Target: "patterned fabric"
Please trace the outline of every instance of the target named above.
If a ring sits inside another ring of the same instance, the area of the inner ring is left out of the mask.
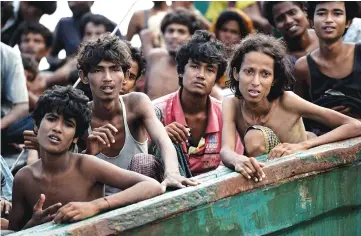
[[[137,154],[132,158],[130,163],[128,169],[129,170],[139,173],[157,180],[158,182],[162,182],[164,178],[164,166],[161,159],[149,154],[145,154],[141,153]]]
[[[269,128],[264,126],[256,125],[254,125],[247,128],[246,132],[246,134],[249,130],[254,129],[262,131],[264,138],[266,146],[266,153],[269,153],[273,148],[279,144],[280,144],[280,141],[276,134]]]

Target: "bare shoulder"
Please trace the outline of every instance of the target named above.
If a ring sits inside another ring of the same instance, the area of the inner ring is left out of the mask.
[[[39,160],[34,163],[30,165],[24,167],[19,170],[16,174],[14,178],[14,186],[17,188],[23,184],[29,184],[29,181],[31,181],[35,178],[34,177],[38,171],[39,169],[40,160]]]
[[[297,81],[304,81],[309,82],[310,80],[310,75],[309,68],[306,56],[303,56],[296,61],[294,75]]]
[[[280,97],[275,100],[275,103],[278,99],[280,105],[287,110],[292,111],[290,110],[295,110],[295,108],[299,108],[296,106],[298,106],[305,102],[307,103],[308,102],[293,92],[291,91],[285,91]]]
[[[128,110],[131,110],[137,106],[141,105],[144,103],[150,103],[150,99],[145,93],[139,92],[131,92],[125,95],[122,95],[122,98]]]
[[[234,97],[227,97],[223,100],[222,105],[222,113],[227,115],[228,117],[229,115],[234,118],[235,118],[235,114],[239,113],[238,112],[238,109],[240,109],[240,107],[239,105],[241,101],[242,100],[238,98],[233,96]]]

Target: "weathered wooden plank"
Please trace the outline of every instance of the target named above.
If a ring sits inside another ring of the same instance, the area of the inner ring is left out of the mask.
[[[267,161],[264,171],[268,177],[261,183],[249,182],[237,173],[221,168],[214,172],[198,177],[206,181],[199,186],[187,188],[167,193],[161,196],[119,209],[76,223],[68,225],[54,225],[49,223],[26,230],[12,235],[115,235],[125,231],[142,235],[145,231],[149,235],[161,234],[165,235],[177,233],[177,235],[187,234],[200,232],[202,234],[217,232],[212,225],[217,225],[216,222],[226,218],[221,228],[223,233],[232,232],[255,234],[268,233],[285,229],[326,213],[326,210],[320,211],[322,204],[314,199],[323,199],[326,203],[322,206],[329,206],[329,210],[334,210],[331,203],[327,205],[327,191],[335,192],[334,197],[344,208],[348,204],[359,206],[359,201],[346,201],[340,191],[337,197],[337,192],[333,185],[347,186],[342,191],[349,191],[349,195],[356,196],[361,200],[359,187],[351,189],[346,180],[352,179],[351,185],[360,185],[360,181],[353,170],[358,170],[361,159],[361,138],[356,138],[337,143],[326,145],[279,159]],[[348,170],[341,173],[333,168],[355,164],[341,169]],[[290,212],[293,213],[285,218],[280,217],[282,212]],[[328,185],[327,178],[329,173],[334,179]],[[307,201],[310,191],[313,201]],[[354,213],[352,219],[359,217],[359,213]],[[270,227],[268,222],[279,222],[278,226],[274,223]],[[304,181],[311,186],[302,187]],[[338,176],[345,176],[342,180],[337,180]],[[209,232],[201,230],[209,227]],[[287,195],[288,192],[294,192],[294,195]],[[302,211],[296,215],[296,209]],[[212,224],[206,227],[204,222]],[[244,213],[244,218],[238,218]],[[249,212],[260,212],[255,214]],[[350,176],[345,175],[350,172]],[[240,219],[243,221],[234,221]]]

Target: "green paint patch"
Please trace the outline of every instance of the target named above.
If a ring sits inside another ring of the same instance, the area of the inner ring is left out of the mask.
[[[307,156],[305,157],[301,157],[301,160],[305,161],[309,163],[342,163],[342,161],[339,156],[333,156],[317,158],[316,156]]]
[[[284,165],[283,168],[285,168],[285,169],[289,167],[289,165]]]
[[[359,152],[356,152],[356,159],[357,161],[361,161],[361,151],[357,151]]]
[[[256,157],[257,160],[262,162],[266,162],[268,157],[268,154],[266,154]]]

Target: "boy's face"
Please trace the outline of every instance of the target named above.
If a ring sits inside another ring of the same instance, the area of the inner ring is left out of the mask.
[[[229,46],[235,44],[241,39],[240,30],[239,24],[235,20],[231,20],[226,22],[220,27],[218,35],[220,41],[226,45],[227,46]]]
[[[55,154],[59,154],[68,151],[72,143],[77,141],[77,138],[74,138],[76,130],[76,122],[74,118],[69,119],[65,119],[63,115],[60,115],[54,112],[46,113],[42,120],[38,129],[37,139],[40,146],[48,152]]]
[[[210,94],[215,83],[218,69],[218,64],[210,64],[189,59],[188,63],[185,66],[183,77],[183,88],[191,93],[194,93],[200,95],[208,95]]]
[[[133,89],[136,83],[136,80],[138,76],[138,69],[139,67],[137,62],[133,60],[132,61],[132,65],[130,69],[128,75],[130,76],[124,77],[122,84],[122,87],[120,91],[120,95],[122,95],[130,93]]]
[[[308,29],[309,25],[305,12],[297,5],[291,2],[282,2],[274,5],[272,9],[272,12],[275,24],[276,27],[285,38],[292,39],[300,36]]]
[[[164,38],[166,46],[167,49],[170,54],[171,55],[175,55],[180,46],[181,46],[189,39],[191,35],[187,26],[185,25],[178,24],[174,23],[167,26],[164,33]]]
[[[106,30],[105,26],[101,24],[97,25],[92,22],[90,22],[86,24],[84,31],[83,41],[85,42],[98,37],[106,32]]]
[[[102,100],[106,101],[110,101],[118,98],[120,91],[122,87],[122,82],[124,78],[124,74],[121,66],[116,64],[112,62],[102,60],[102,61],[89,72],[87,76],[89,82],[93,97]]]
[[[263,100],[266,99],[270,92],[274,79],[274,59],[266,54],[259,52],[253,51],[245,54],[240,70],[238,74],[234,68],[233,74],[234,78],[239,81],[239,89],[242,95],[245,100],[251,103],[258,103]]]
[[[41,34],[35,33],[29,33],[25,35],[21,35],[21,39],[20,43],[19,48],[22,54],[29,56],[33,58],[37,61],[39,62],[43,57],[48,56],[49,52],[49,48],[46,47],[45,39],[44,38]]]
[[[342,37],[345,30],[351,23],[346,21],[346,11],[344,2],[325,2],[323,3],[317,4],[313,18],[314,28],[316,33],[319,38],[328,41],[333,41],[337,40]]]

